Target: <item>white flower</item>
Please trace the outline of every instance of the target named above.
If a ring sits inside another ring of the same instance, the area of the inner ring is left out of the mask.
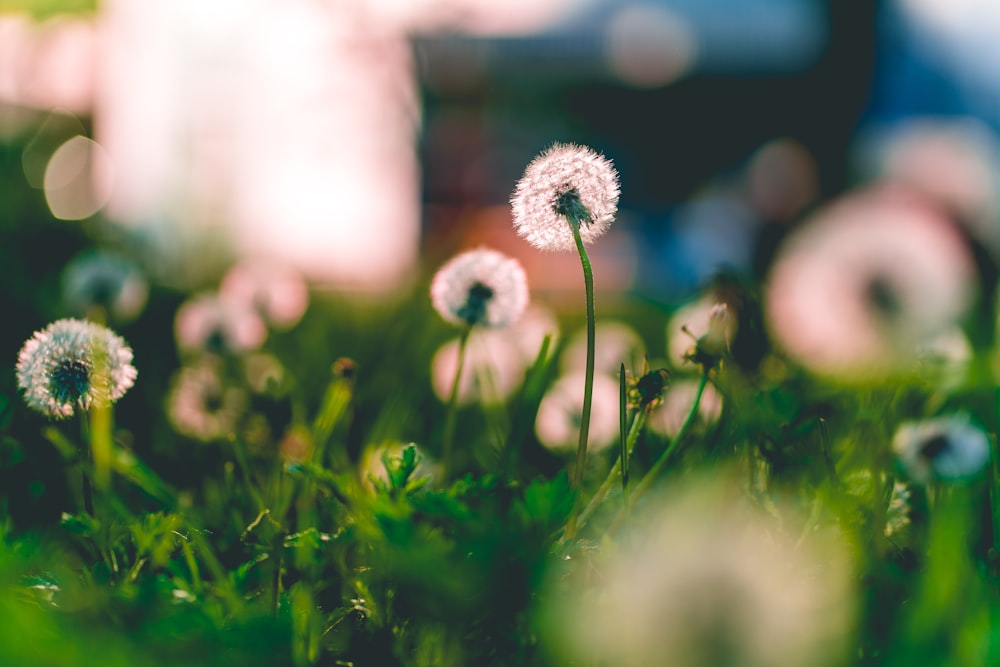
[[[519,235],[538,249],[550,251],[576,250],[576,244],[569,224],[578,224],[581,238],[585,244],[591,243],[606,232],[615,217],[620,192],[617,172],[608,159],[585,146],[556,143],[538,156],[528,165],[511,198],[514,227]]]
[[[224,381],[218,359],[207,357],[196,364],[183,367],[174,376],[167,399],[167,416],[178,433],[203,442],[223,439],[235,431],[247,408],[248,398],[245,391]]]
[[[262,344],[267,334],[266,326],[254,309],[247,304],[221,299],[214,293],[196,295],[180,305],[175,318],[175,333],[179,348],[187,352],[199,352],[203,351],[240,353],[255,349]]]
[[[912,479],[919,482],[928,482],[934,480],[956,480],[975,476],[984,468],[990,457],[989,441],[985,432],[971,423],[968,415],[951,415],[922,421],[903,423],[897,430],[892,442],[894,451]]]
[[[540,443],[549,449],[568,452],[575,450],[579,441],[585,382],[584,372],[576,372],[562,377],[555,382],[542,399],[536,415],[535,432]],[[598,373],[594,378],[591,420],[588,436],[588,447],[590,451],[603,450],[616,441],[619,435],[619,381]]]
[[[148,283],[136,266],[122,257],[103,252],[86,252],[74,258],[65,268],[62,275],[62,289],[64,301],[73,314],[86,317],[95,308],[103,309],[112,321],[120,323],[129,322],[139,315],[146,303],[148,295]]]
[[[122,397],[134,383],[138,373],[132,364],[133,353],[125,341],[110,330],[95,323],[73,319],[61,319],[34,334],[20,350],[16,370],[18,386],[23,389],[26,403],[32,408],[57,419],[71,416],[76,408],[87,410],[92,405],[106,406]]]
[[[268,323],[280,329],[288,329],[295,325],[302,317],[308,307],[309,299],[308,287],[302,277],[293,270],[275,264],[245,261],[230,268],[221,281],[219,289],[219,299],[255,309]]]
[[[465,357],[458,389],[457,400],[459,405],[467,405],[481,401],[488,404],[503,404],[520,385],[524,377],[527,361],[510,337],[499,331],[477,331],[472,334],[466,344]],[[432,386],[436,396],[443,402],[448,402],[457,369],[459,346],[459,339],[453,339],[442,345],[435,353],[431,361]]]
[[[766,297],[767,320],[775,340],[791,358],[821,375],[848,380],[875,379],[912,365],[918,357],[918,347],[951,328],[965,313],[974,296],[975,270],[971,254],[956,230],[932,208],[897,191],[884,190],[852,195],[823,210],[780,249],[769,279]]]
[[[691,379],[672,380],[665,393],[662,404],[654,409],[650,416],[649,427],[656,432],[671,438],[676,435],[692,407],[697,391],[698,381]],[[710,425],[718,421],[722,411],[722,397],[709,382],[704,388],[693,426],[697,424]]]
[[[576,557],[557,571],[570,573],[547,591],[541,617],[542,638],[563,659],[560,664],[599,664],[619,667],[733,665],[752,667],[790,667],[838,665],[846,655],[855,605],[850,586],[850,564],[842,539],[818,531],[799,534],[794,529],[784,532],[774,518],[733,498],[734,479],[676,478],[671,492],[663,498],[655,498],[634,516],[631,544]]]
[[[460,325],[477,325],[496,328],[508,326],[520,317],[528,302],[528,291],[525,273],[518,261],[494,250],[481,248],[459,254],[444,264],[434,276],[430,289],[432,305],[447,322]]]

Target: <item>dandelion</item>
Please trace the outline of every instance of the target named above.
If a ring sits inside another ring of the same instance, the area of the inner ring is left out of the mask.
[[[984,468],[990,457],[988,436],[982,429],[972,423],[968,415],[951,415],[932,419],[904,423],[897,429],[892,442],[893,449],[902,465],[913,480],[924,483],[936,480],[945,481],[955,481],[975,476]]]
[[[267,336],[266,326],[254,309],[245,304],[220,299],[218,295],[205,293],[192,297],[181,305],[175,316],[175,333],[179,348],[185,352],[241,353],[258,348]]]
[[[916,359],[918,347],[953,327],[967,309],[974,295],[975,268],[970,254],[956,230],[945,219],[919,201],[896,192],[880,190],[850,196],[822,212],[789,240],[780,251],[769,279],[766,302],[770,328],[775,339],[789,356],[820,375],[847,380],[878,378],[911,365]]]
[[[487,404],[502,404],[511,396],[523,380],[525,369],[525,359],[513,340],[499,332],[488,331],[474,333],[467,342],[456,399],[458,405],[468,405],[481,401]],[[460,339],[455,338],[447,342],[436,351],[431,362],[432,387],[435,394],[441,401],[449,401],[460,360]]]
[[[581,483],[585,464],[591,416],[595,366],[595,322],[593,272],[585,246],[604,234],[614,219],[620,193],[618,175],[611,162],[588,147],[556,143],[529,163],[511,198],[514,228],[519,235],[538,249],[550,251],[570,251],[575,247],[580,257],[584,278],[587,318],[587,352],[583,399],[576,463],[572,481],[576,487]],[[575,517],[570,522],[567,533],[571,537],[575,529]]]
[[[481,248],[457,255],[442,266],[433,278],[430,290],[432,305],[445,320],[464,327],[458,343],[457,359],[443,434],[443,461],[447,476],[457,409],[460,382],[463,375],[467,343],[473,327],[500,328],[508,326],[518,320],[527,305],[528,293],[526,277],[523,269],[518,261],[494,250]]]
[[[840,541],[819,531],[807,534],[783,533],[774,518],[735,500],[727,489],[733,480],[697,479],[650,504],[634,519],[632,546],[596,553],[550,588],[541,617],[542,638],[568,664],[612,664],[624,667],[722,665],[745,665],[755,667],[798,667],[802,665],[836,665],[844,659],[856,603],[850,587],[850,561]]]
[[[650,428],[656,432],[670,438],[675,438],[694,406],[694,402],[698,394],[699,381],[690,379],[672,381],[664,396],[662,404],[655,409],[650,416]],[[705,384],[697,409],[696,419],[703,427],[717,422],[722,412],[722,398],[711,384]]]
[[[113,322],[124,323],[132,321],[142,312],[148,298],[148,284],[139,269],[129,261],[116,255],[99,251],[92,251],[78,255],[66,265],[62,275],[62,293],[64,302],[72,313],[81,317],[91,315],[97,310]]]
[[[265,320],[277,329],[289,329],[300,321],[308,306],[309,300],[308,288],[302,277],[293,270],[279,265],[247,261],[233,266],[220,281],[219,296],[220,300],[244,306],[254,310]]]
[[[484,247],[457,255],[443,265],[435,275],[431,285],[431,299],[434,307],[445,320],[456,325],[477,326],[496,328],[504,327],[518,321],[528,302],[528,291],[525,273],[519,262],[499,252]]]
[[[133,352],[124,340],[105,327],[94,323],[75,319],[60,319],[34,334],[21,348],[16,367],[17,382],[28,406],[51,417],[59,419],[72,416],[75,409],[88,410],[92,405],[107,406],[121,398],[135,382],[137,371],[132,364]]]
[[[536,436],[542,445],[554,451],[570,451],[578,442],[582,419],[584,377],[577,372],[562,377],[554,383],[542,399],[537,412],[535,427]],[[590,439],[590,443],[595,450],[603,450],[615,442],[619,435],[619,419],[618,410],[619,388],[617,381],[608,376],[598,374],[595,378],[594,393],[597,398],[593,405]]]
[[[227,384],[222,377],[220,365],[214,358],[206,358],[197,363],[181,368],[174,377],[167,399],[167,415],[174,428],[178,433],[202,442],[210,442],[223,439],[234,433],[247,408],[248,398],[245,392],[238,387]]]
[[[583,243],[591,243],[607,231],[615,217],[620,193],[618,175],[609,159],[584,146],[556,143],[538,156],[528,165],[511,198],[514,226],[518,234],[536,248],[547,251],[573,251],[576,247],[572,225],[578,229]]]

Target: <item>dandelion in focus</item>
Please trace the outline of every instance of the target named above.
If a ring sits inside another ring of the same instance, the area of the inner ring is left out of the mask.
[[[511,198],[514,228],[520,236],[537,248],[548,251],[571,251],[575,248],[579,254],[584,277],[587,319],[587,355],[576,464],[572,478],[574,485],[578,487],[582,479],[586,457],[593,399],[595,364],[595,321],[593,272],[585,246],[603,235],[613,221],[616,213],[620,191],[618,175],[610,161],[588,147],[556,143],[529,163]],[[571,520],[568,532],[572,536],[575,522]]]
[[[892,442],[893,449],[902,465],[913,480],[922,483],[934,481],[954,481],[974,477],[984,469],[990,457],[989,439],[986,433],[972,422],[968,415],[950,415],[926,420],[904,423],[897,429]]]
[[[173,378],[167,399],[167,414],[173,427],[178,433],[202,442],[209,442],[226,439],[230,434],[235,432],[247,408],[248,398],[245,391],[226,382],[222,375],[221,364],[213,358],[206,358],[194,364],[182,367]]]
[[[299,322],[308,307],[309,301],[308,288],[303,278],[294,270],[273,264],[265,264],[247,261],[233,266],[224,276],[219,287],[219,299],[255,310],[268,323],[278,329],[289,329]]]
[[[146,279],[133,263],[116,255],[100,251],[92,251],[78,255],[66,265],[62,275],[62,289],[63,299],[68,309],[76,316],[107,320],[121,324],[131,322],[142,312],[148,297],[148,285]]]
[[[24,398],[28,406],[48,416],[60,419],[72,416],[76,408],[85,411],[93,405],[106,406],[120,399],[135,382],[137,371],[132,364],[133,352],[124,340],[105,327],[91,322],[73,319],[61,319],[36,332],[21,348],[16,367],[18,387],[24,390]]]
[[[192,297],[183,303],[177,311],[175,319],[175,333],[178,346],[182,351],[197,353],[206,351],[218,354],[239,354],[258,348],[266,338],[267,333],[266,326],[254,309],[245,304],[220,299],[218,295],[207,293]]]
[[[772,517],[734,501],[722,480],[697,480],[655,502],[635,518],[633,546],[608,554],[601,554],[550,591],[543,624],[544,639],[570,664],[615,664],[623,667],[729,665],[757,667],[799,667],[803,665],[837,665],[845,657],[855,606],[849,583],[850,563],[840,541],[815,531],[799,541],[799,534],[784,534]]]
[[[610,160],[585,146],[556,143],[529,163],[511,198],[514,226],[518,234],[538,249],[549,251],[573,251],[576,247],[572,225],[577,228],[583,243],[591,243],[605,233],[615,218],[620,192],[618,175]]]
[[[484,247],[457,255],[443,265],[436,273],[431,285],[431,301],[441,317],[452,324],[495,328],[504,327],[518,321],[528,302],[528,291],[525,273],[519,262],[499,252]]]
[[[541,445],[555,451],[571,451],[578,442],[582,418],[584,377],[579,371],[564,376],[557,380],[543,397],[538,409],[535,424],[535,432]],[[607,375],[597,375],[594,382],[594,394],[596,398],[593,405],[591,428],[589,436],[591,446],[598,451],[605,449],[615,442],[619,434],[618,404],[619,392],[618,382]]]
[[[951,223],[920,201],[896,191],[881,190],[849,196],[818,214],[782,247],[771,272],[765,299],[771,334],[790,357],[818,374],[844,380],[874,379],[911,366],[917,357],[918,347],[952,328],[965,313],[974,296],[975,269],[970,252]]]

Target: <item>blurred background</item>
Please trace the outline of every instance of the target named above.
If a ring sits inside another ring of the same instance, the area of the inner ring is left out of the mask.
[[[988,0],[518,0],[502,3],[481,0],[217,1],[108,0],[104,2],[7,0],[0,3],[0,138],[4,153],[0,214],[4,228],[55,220],[139,252],[154,282],[186,290],[212,280],[235,257],[275,259],[298,268],[318,288],[359,295],[390,294],[459,249],[484,242],[523,259],[536,292],[557,295],[578,285],[574,259],[536,253],[511,233],[508,198],[527,161],[555,140],[588,143],[611,158],[622,174],[621,214],[609,238],[594,247],[598,289],[670,303],[687,297],[722,265],[752,277],[761,275],[775,242],[807,209],[860,181],[894,174],[954,188],[976,215],[994,215],[995,134],[1000,124],[1000,73],[990,65],[1000,31],[1000,9]],[[46,260],[13,247],[5,242],[5,265]]]

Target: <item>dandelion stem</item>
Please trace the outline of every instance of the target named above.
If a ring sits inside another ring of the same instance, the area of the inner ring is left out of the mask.
[[[570,219],[570,224],[581,261],[584,277],[586,298],[587,336],[587,353],[585,383],[580,428],[579,440],[574,471],[571,482],[575,488],[579,488],[582,483],[588,443],[595,365],[595,318],[593,274],[589,258],[583,243],[579,228],[580,220]]]
[[[617,480],[622,478],[623,491],[626,495],[626,507],[629,503],[631,494],[627,485],[628,477],[628,471],[627,466],[623,476],[622,459],[618,458],[615,462],[608,475],[594,494],[589,503],[579,515],[578,522],[581,526],[587,521],[606,497]],[[623,451],[626,456],[626,462],[631,455],[638,437],[645,425],[646,419],[646,412],[641,410],[634,415]]]
[[[455,375],[449,396],[448,407],[442,440],[442,458],[444,471],[443,476],[447,480],[451,472],[453,441],[457,415],[458,394],[465,358],[467,344],[472,329],[471,325],[463,328],[459,340],[458,355]]]
[[[677,448],[697,415],[703,393],[708,381],[709,372],[707,368],[703,373],[698,386],[693,403],[684,421],[676,434],[659,458],[650,469],[639,484],[638,483],[632,493],[633,500],[637,500],[642,494],[646,492],[660,474],[671,456]]]
[[[84,509],[88,516],[95,517],[93,491],[90,475],[88,473],[88,468],[92,466],[94,459],[91,444],[91,437],[88,413],[82,409],[79,411],[80,419],[82,444],[86,452],[86,461],[82,471],[82,493]]]

